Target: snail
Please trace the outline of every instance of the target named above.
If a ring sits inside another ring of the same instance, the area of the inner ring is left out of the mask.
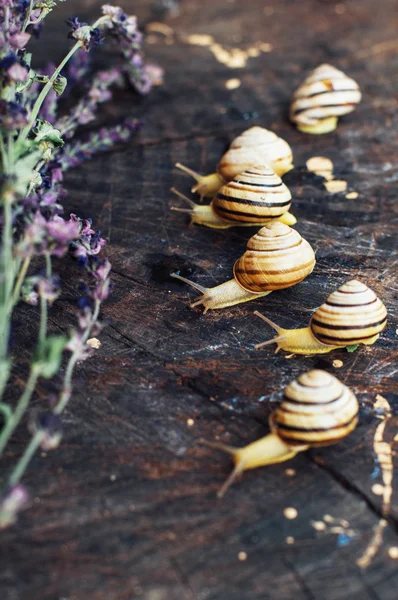
[[[361,94],[358,84],[341,71],[328,64],[322,64],[315,69],[304,81],[294,93],[290,109],[290,120],[295,123],[300,131],[312,134],[321,134],[328,133],[336,129],[339,116],[352,112],[361,99]]]
[[[358,420],[358,402],[353,392],[333,375],[321,370],[312,370],[301,375],[287,386],[280,406],[270,415],[269,422],[271,433],[264,437],[242,448],[236,448],[219,443],[202,440],[204,444],[232,455],[236,467],[218,493],[219,497],[223,496],[226,490],[243,471],[286,461],[292,458],[299,452],[305,451],[312,447],[320,447],[334,444],[350,434],[356,427]]]
[[[224,229],[235,226],[249,226],[262,225],[273,220],[278,220],[293,226],[296,222],[296,218],[288,212],[291,205],[291,194],[288,188],[276,174],[268,166],[248,169],[220,188],[210,205],[197,204],[173,188],[172,191],[190,205],[190,209],[171,207],[174,210],[191,214],[191,222],[213,228]]]
[[[265,164],[269,165],[277,175],[281,176],[293,168],[292,162],[293,158],[292,151],[288,143],[273,132],[262,127],[254,126],[245,131],[232,141],[229,149],[223,156],[217,166],[216,173],[204,176],[185,166],[180,163],[176,163],[176,167],[193,177],[198,182],[192,189],[193,193],[197,192],[202,196],[213,197],[220,187],[247,169],[253,167],[261,167]]]
[[[201,292],[202,296],[190,306],[194,307],[203,304],[205,308],[204,313],[209,310],[219,309],[231,306],[268,295],[272,291],[289,287],[299,283],[311,273],[315,265],[315,254],[309,243],[296,231],[284,224],[275,221],[260,229],[247,243],[247,249],[243,256],[237,260],[234,266],[234,278],[213,288],[205,288],[175,273],[170,275],[188,284]]]
[[[277,331],[278,335],[274,339],[255,345],[256,349],[273,343],[277,343],[277,350],[282,349],[288,352],[298,354],[322,354],[338,348],[353,346],[360,344],[371,345],[376,342],[387,321],[387,311],[383,303],[370,288],[363,283],[356,280],[351,280],[346,283],[328,297],[325,303],[320,306],[313,314],[309,326],[305,328],[288,330],[280,327],[259,312],[255,313]]]

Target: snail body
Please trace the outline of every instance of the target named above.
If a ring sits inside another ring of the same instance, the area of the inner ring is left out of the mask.
[[[341,71],[328,64],[322,64],[315,69],[305,80],[294,93],[290,109],[290,119],[300,131],[312,134],[318,134],[329,133],[337,128],[338,117],[352,112],[361,99],[361,94],[358,84]]]
[[[254,126],[245,131],[233,140],[228,151],[223,156],[217,166],[216,173],[203,176],[177,162],[176,167],[192,176],[198,183],[191,188],[193,193],[197,192],[202,196],[213,197],[220,187],[244,171],[253,167],[261,168],[265,165],[269,165],[276,174],[281,176],[293,168],[292,162],[293,158],[292,151],[288,143],[273,132],[262,127]]]
[[[370,288],[363,283],[352,279],[330,295],[325,302],[314,313],[308,327],[304,328],[289,330],[281,328],[260,313],[255,313],[277,331],[278,335],[274,339],[258,344],[257,349],[273,343],[277,343],[277,350],[282,349],[293,354],[320,354],[327,353],[335,349],[352,346],[358,344],[371,345],[376,342],[387,323],[387,310],[383,303]]]
[[[204,312],[231,306],[265,296],[275,290],[287,288],[300,282],[311,273],[315,265],[315,255],[311,246],[299,233],[283,223],[274,221],[259,230],[248,242],[246,252],[236,262],[233,270],[235,278],[213,288],[205,288],[177,274],[171,276],[190,285],[201,292],[202,296],[190,306],[194,307],[203,304],[205,308]]]
[[[351,433],[356,427],[358,420],[358,402],[352,391],[331,374],[321,370],[313,370],[299,376],[286,387],[281,404],[269,417],[270,434],[242,448],[236,448],[213,442],[204,442],[205,444],[230,454],[235,464],[235,468],[217,495],[222,496],[231,484],[243,471],[286,461],[295,456],[298,452],[305,451],[311,447],[329,446],[336,443]]]
[[[175,210],[188,213],[191,217],[191,222],[213,228],[224,229],[236,226],[260,226],[274,220],[278,220],[291,226],[296,223],[295,217],[288,212],[291,205],[291,194],[288,188],[276,174],[269,167],[263,166],[257,168],[253,167],[236,176],[233,180],[221,187],[209,205],[196,204],[172,187],[172,191],[190,205],[191,209],[181,209],[177,207],[171,207]]]

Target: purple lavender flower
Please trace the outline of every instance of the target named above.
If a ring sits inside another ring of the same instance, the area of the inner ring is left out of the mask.
[[[20,50],[24,49],[28,43],[31,37],[32,36],[28,33],[19,31],[15,33],[9,37],[8,41],[13,48]]]
[[[29,226],[26,227],[24,234],[16,250],[19,256],[24,258],[28,256],[49,254],[58,257],[62,256],[67,252],[70,242],[79,237],[79,228],[78,224],[70,221],[66,221],[61,217],[56,215],[47,221],[40,212],[36,212]]]
[[[29,503],[29,495],[25,487],[20,484],[18,484],[11,487],[0,496],[0,529],[3,529],[15,523],[19,512],[25,508],[26,508]]]
[[[92,28],[86,23],[80,23],[77,17],[70,18],[65,22],[71,27],[72,31],[67,36],[81,42],[83,48],[88,52],[93,46],[98,45],[102,43],[100,32],[99,28]]]
[[[78,226],[80,234],[79,238],[70,243],[70,251],[73,256],[78,259],[80,264],[84,265],[87,264],[88,257],[97,255],[106,244],[105,240],[101,238],[100,231],[96,232],[91,228],[91,220],[85,219],[81,219],[72,213],[70,216],[70,222],[71,222]]]
[[[126,119],[123,124],[108,128],[103,128],[92,134],[84,141],[78,141],[74,143],[65,145],[61,150],[58,155],[59,160],[64,170],[77,167],[83,162],[91,158],[98,152],[104,152],[109,150],[119,143],[125,143],[132,137],[139,127],[139,122],[135,119]]]
[[[46,412],[38,415],[31,426],[31,428],[34,433],[39,432],[43,435],[40,444],[41,449],[45,451],[49,451],[57,448],[61,442],[63,427],[62,422],[59,416],[50,412]]]
[[[17,102],[8,102],[5,100],[0,99],[0,124],[5,130],[9,131],[13,131],[18,130],[25,126],[28,121],[28,117],[26,109]]]

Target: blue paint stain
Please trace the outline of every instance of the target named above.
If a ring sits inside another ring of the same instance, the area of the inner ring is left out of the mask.
[[[351,541],[351,536],[349,536],[343,533],[339,533],[337,537],[337,546],[339,547],[343,547],[349,545]]]
[[[373,479],[374,479],[378,478],[381,473],[381,470],[379,466],[377,465],[376,464],[372,472],[371,477]]]

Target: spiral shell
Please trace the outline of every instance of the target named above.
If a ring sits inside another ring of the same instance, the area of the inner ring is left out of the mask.
[[[225,181],[229,181],[244,171],[253,167],[262,167],[267,164],[273,169],[275,173],[281,176],[293,167],[292,162],[293,158],[292,151],[288,143],[278,136],[273,132],[261,127],[255,126],[245,131],[233,140],[228,151],[223,156],[217,166],[217,172]]]
[[[328,64],[322,64],[310,74],[294,93],[290,110],[290,119],[299,127],[318,126],[327,119],[347,114],[353,111],[361,99],[361,93],[358,84],[341,71]]]
[[[321,370],[313,370],[299,376],[297,380],[290,383],[285,390],[283,400],[280,406],[270,417],[270,426],[289,446],[304,445],[321,446],[333,444],[349,434],[357,425],[358,403],[352,391],[331,374]]]
[[[234,266],[234,277],[241,287],[253,293],[258,293],[286,288],[299,283],[311,273],[315,265],[315,254],[309,243],[296,231],[281,222],[275,221],[262,228],[249,240],[246,251],[241,258],[237,260]]]
[[[377,335],[384,329],[387,319],[386,307],[373,291],[364,284],[356,280],[351,280],[330,295],[324,304],[315,311],[310,322],[310,327],[313,335],[324,344],[344,347],[361,343],[366,343]]]
[[[279,177],[268,167],[264,166],[260,168],[252,168],[243,172],[221,188],[212,202],[212,208],[220,218],[229,222],[263,223],[268,220],[276,219],[289,210],[291,203],[291,194],[289,190]]]

